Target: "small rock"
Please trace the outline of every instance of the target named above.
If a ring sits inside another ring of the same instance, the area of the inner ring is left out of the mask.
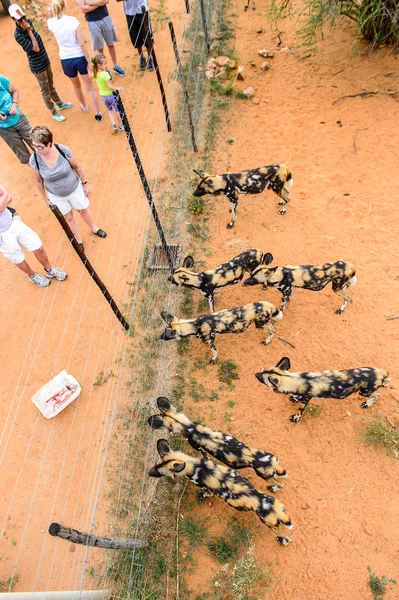
[[[206,66],[206,70],[216,69],[217,65],[216,60],[214,58],[210,58],[207,62]]]
[[[263,57],[265,58],[269,58],[267,57],[273,58],[274,56],[274,52],[270,51],[267,50],[267,49],[263,49],[258,51],[258,55]]]
[[[229,64],[230,59],[226,56],[220,56],[215,59],[218,66],[224,67]]]
[[[251,86],[249,86],[249,87],[243,90],[243,94],[247,97],[250,98],[254,96],[255,95],[255,91],[253,87]]]
[[[220,80],[226,80],[228,79],[228,75],[225,69],[221,69],[214,77]]]
[[[252,60],[250,61],[249,62],[250,66],[252,67],[256,67],[256,63]]]
[[[241,80],[241,81],[245,80],[244,72],[244,68],[241,64],[239,67],[238,65],[237,76],[237,80]]]
[[[267,61],[264,61],[261,65],[261,69],[265,71],[269,70],[271,67],[271,63]]]
[[[344,196],[350,196],[350,193],[343,193]]]
[[[206,78],[209,79],[214,78],[215,76],[215,72],[210,70],[206,70],[205,73]]]
[[[237,61],[233,59],[230,59],[228,65],[230,69],[236,69],[237,67]]]
[[[199,72],[203,72],[204,71],[204,67],[202,65],[198,65],[197,67],[197,71]]]
[[[259,27],[261,28],[258,28],[256,32],[259,34],[263,33],[264,32],[263,27]]]
[[[254,98],[252,101],[253,104],[258,105],[260,102],[261,101],[257,98]]]

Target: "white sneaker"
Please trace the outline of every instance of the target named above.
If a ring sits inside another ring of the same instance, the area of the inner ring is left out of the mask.
[[[63,281],[68,277],[67,273],[56,267],[51,267],[51,271],[47,271],[47,269],[44,269],[45,273],[46,276],[51,279],[51,278],[55,277],[58,281]]]
[[[51,284],[51,280],[44,276],[36,272],[31,276],[28,276],[29,280],[37,285],[41,287],[46,287]]]

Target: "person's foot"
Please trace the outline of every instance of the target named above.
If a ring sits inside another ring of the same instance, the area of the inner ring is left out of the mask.
[[[36,272],[31,276],[28,276],[29,280],[37,285],[41,287],[46,287],[50,285],[51,281],[50,279]]]
[[[95,116],[95,120],[98,121],[102,121],[102,114],[100,113],[96,113]]]
[[[119,65],[115,65],[113,71],[114,69],[114,72],[123,77],[127,74],[126,73]]]
[[[98,229],[96,232],[92,232],[96,235],[102,238],[103,238],[107,237],[107,233],[103,230],[102,229]]]
[[[150,56],[147,63],[147,70],[150,71],[151,71],[155,70],[154,61],[153,63],[153,58]]]
[[[53,114],[52,113],[52,118],[58,122],[61,122],[66,120],[65,117],[57,113]]]
[[[121,131],[121,132],[125,130],[124,126],[123,125],[123,124],[119,126],[119,131]]]
[[[118,132],[118,128],[117,125],[113,125],[113,133],[117,133]]]
[[[46,271],[48,270],[44,268],[45,274],[50,279],[55,277],[58,281],[63,281],[68,277],[67,273],[56,267],[51,267],[50,271]]]
[[[145,58],[144,54],[140,54],[139,67],[142,71],[146,70],[147,64],[147,62]]]
[[[74,105],[70,102],[62,102],[61,104],[57,106],[57,110],[62,110],[67,109],[73,106]]]
[[[83,106],[81,103],[80,106],[81,110],[85,113],[88,113],[89,112],[89,108],[87,106]]]

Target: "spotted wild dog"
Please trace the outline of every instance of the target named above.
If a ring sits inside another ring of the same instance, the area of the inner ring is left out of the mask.
[[[264,191],[265,188],[271,188],[274,193],[282,199],[278,204],[282,207],[278,212],[283,215],[286,211],[286,206],[290,200],[289,197],[289,191],[293,183],[292,175],[287,166],[282,164],[274,164],[239,172],[227,173],[219,175],[210,175],[206,172],[201,170],[193,170],[202,179],[193,193],[194,197],[200,197],[206,194],[218,195],[222,193],[228,198],[231,203],[231,209],[232,217],[230,221],[227,225],[227,228],[233,228],[236,218],[236,211],[238,203],[238,194],[258,194]]]
[[[184,259],[182,267],[176,269],[168,279],[169,282],[179,286],[183,286],[199,290],[204,297],[208,300],[211,312],[214,312],[214,293],[216,289],[235,284],[243,279],[245,272],[251,273],[255,268],[261,264],[263,254],[260,250],[254,249],[249,249],[232,258],[230,261],[219,266],[214,269],[197,273],[189,270],[193,268],[194,264],[194,260],[190,255]]]
[[[181,320],[167,312],[161,312],[162,319],[166,322],[168,326],[159,338],[167,341],[175,339],[179,339],[193,335],[211,347],[212,353],[210,364],[215,364],[218,352],[214,342],[216,334],[237,333],[244,332],[253,322],[256,328],[261,328],[268,332],[268,337],[261,343],[268,344],[274,336],[276,321],[282,318],[282,313],[271,303],[264,301],[262,302],[255,302],[242,306],[223,310],[215,313],[203,315],[193,319]]]
[[[277,393],[290,394],[289,400],[294,403],[300,402],[303,406],[299,408],[299,412],[291,415],[290,420],[298,423],[311,398],[326,398],[343,399],[356,392],[362,397],[369,398],[360,404],[361,408],[369,408],[381,394],[375,392],[381,387],[385,387],[390,383],[388,372],[377,368],[366,367],[344,370],[329,370],[317,372],[290,372],[290,359],[284,356],[275,367],[267,368],[261,372],[255,373],[256,378]]]
[[[269,266],[273,259],[272,254],[268,253],[263,256],[263,264],[258,267],[252,272],[250,277],[243,282],[243,286],[263,284],[263,289],[267,289],[268,286],[275,287],[281,292],[283,296],[281,310],[284,310],[292,294],[292,288],[300,288],[315,291],[320,291],[331,282],[333,291],[344,300],[340,308],[336,310],[336,314],[341,314],[345,309],[348,303],[352,301],[351,297],[345,292],[356,283],[356,270],[353,264],[340,261],[332,262],[319,265],[286,266],[276,267]]]
[[[237,469],[252,467],[258,476],[273,484],[268,486],[268,491],[275,492],[284,486],[274,481],[273,477],[286,477],[286,471],[279,466],[278,458],[271,453],[259,450],[246,445],[232,436],[219,431],[215,431],[197,422],[193,422],[183,413],[179,413],[166,397],[158,397],[157,405],[161,415],[152,415],[148,420],[149,425],[154,429],[166,428],[169,432],[182,435],[193,448],[203,454],[207,453],[232,468]]]
[[[252,511],[256,513],[262,522],[270,528],[277,536],[277,541],[282,545],[288,545],[292,540],[288,537],[278,535],[280,522],[288,529],[292,529],[292,524],[286,513],[284,505],[275,498],[259,491],[248,481],[231,468],[213,463],[210,459],[203,457],[199,458],[190,456],[181,452],[176,452],[172,450],[166,440],[160,439],[157,443],[157,449],[161,459],[149,472],[149,476],[156,477],[168,476],[173,478],[185,476],[195,485],[201,488],[204,497],[214,494],[225,501],[236,510],[243,511]]]

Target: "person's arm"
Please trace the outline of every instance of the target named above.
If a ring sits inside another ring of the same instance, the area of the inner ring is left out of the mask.
[[[46,195],[45,190],[44,182],[38,170],[38,169],[32,167],[33,173],[34,182],[38,189],[46,204],[46,206],[50,206],[51,202],[48,199]]]
[[[91,62],[91,59],[85,43],[85,41],[82,34],[80,26],[75,30],[76,39],[85,57],[89,64],[90,66]]]
[[[12,201],[12,197],[6,189],[0,183],[0,211],[3,211]]]
[[[11,94],[12,98],[12,104],[8,112],[9,112],[10,115],[14,115],[17,114],[18,108],[19,92],[17,88],[10,82],[9,89],[9,93]]]
[[[39,45],[33,33],[31,26],[26,19],[22,19],[20,27],[28,33],[30,39],[29,43],[27,39],[24,45],[21,41],[19,42],[27,53],[33,50],[35,52],[39,52],[40,50]]]
[[[110,91],[120,91],[122,90],[122,86],[116,86],[110,83],[110,80],[106,80],[105,82],[107,86]]]
[[[73,155],[66,159],[68,160],[71,166],[76,172],[82,184],[85,195],[88,196],[90,192],[87,180],[86,181],[85,175],[83,169],[79,164]]]
[[[108,4],[109,0],[77,0],[78,5],[82,12],[84,13],[88,13],[94,10],[100,6],[104,6]]]

